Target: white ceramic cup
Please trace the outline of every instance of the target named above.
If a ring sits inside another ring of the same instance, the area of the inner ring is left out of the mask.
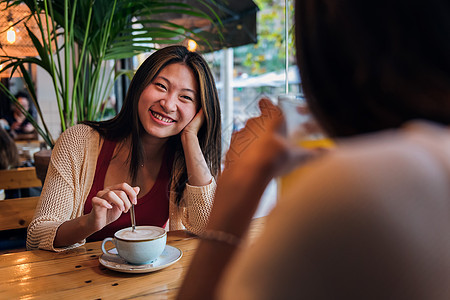
[[[136,226],[136,230],[133,232],[131,227],[125,228],[118,231],[114,234],[114,238],[108,237],[104,239],[101,246],[103,253],[107,254],[108,253],[104,246],[108,242],[112,242],[115,246],[120,257],[121,257],[129,263],[134,264],[146,264],[151,263],[157,259],[162,253],[166,245],[166,241],[167,235],[165,229],[157,226]]]

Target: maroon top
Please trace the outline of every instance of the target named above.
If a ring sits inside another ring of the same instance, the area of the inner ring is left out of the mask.
[[[168,155],[166,151],[156,180],[152,188],[147,194],[140,198],[135,206],[135,217],[137,225],[150,225],[164,227],[169,217],[169,182],[173,158]],[[116,144],[116,142],[105,140],[98,158],[94,179],[91,189],[84,206],[84,214],[88,214],[92,209],[92,199],[100,190],[104,189],[104,184],[106,172],[110,163]],[[112,237],[116,231],[131,226],[131,221],[130,212],[121,215],[118,219],[87,238],[87,242],[102,240],[107,237]]]

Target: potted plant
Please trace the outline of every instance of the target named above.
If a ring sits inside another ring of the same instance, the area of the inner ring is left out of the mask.
[[[0,62],[3,66],[2,71],[19,72],[23,79],[38,113],[42,126],[20,104],[7,87],[0,83],[0,91],[6,94],[11,101],[19,106],[48,146],[52,149],[55,142],[45,122],[36,94],[36,89],[27,65],[33,64],[45,70],[50,76],[56,98],[61,126],[61,132],[80,121],[101,119],[108,96],[116,78],[130,72],[124,71],[115,72],[115,67],[107,68],[106,63],[132,57],[140,53],[151,51],[159,44],[170,44],[179,43],[187,38],[202,39],[186,27],[161,19],[160,15],[170,13],[193,15],[214,22],[205,12],[183,3],[160,0],[55,0],[0,0],[0,4],[6,4],[6,9],[19,5],[26,5],[31,13],[14,23],[24,22],[27,33],[39,55],[35,57],[10,56],[4,51],[0,52]],[[37,23],[37,33],[33,32],[27,25],[31,21]]]

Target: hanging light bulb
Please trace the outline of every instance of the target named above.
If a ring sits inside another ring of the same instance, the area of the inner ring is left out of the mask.
[[[13,44],[16,40],[16,33],[14,29],[14,27],[10,27],[7,32],[6,35],[7,33],[7,41],[11,44]]]
[[[198,46],[196,42],[194,40],[190,39],[189,38],[187,45],[188,43],[187,48],[188,50],[192,52],[196,51],[196,50]]]
[[[31,13],[27,5],[23,3],[16,5],[8,5],[8,2],[18,3],[22,1],[4,1],[0,0],[0,42],[1,46],[0,53],[2,55],[6,54],[11,56],[24,57],[28,56],[33,57],[39,55],[30,37],[27,33],[27,27],[34,35],[39,36],[40,34],[40,29],[35,18],[28,18]],[[44,23],[44,31],[47,32],[47,29]],[[1,72],[4,76],[5,71]]]
[[[8,24],[10,28],[7,30],[6,34],[6,38],[9,44],[13,44],[16,40],[16,34],[15,30],[13,26],[13,22],[14,20],[13,15],[11,10],[9,10],[7,17]]]

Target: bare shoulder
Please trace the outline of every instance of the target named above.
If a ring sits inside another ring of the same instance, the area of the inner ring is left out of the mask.
[[[229,293],[245,295],[250,299],[362,299],[447,299],[450,292],[450,243],[447,230],[450,226],[450,194],[448,190],[448,166],[439,149],[420,141],[422,136],[411,137],[402,133],[393,132],[345,141],[336,151],[311,164],[298,180],[298,184],[286,193],[268,217],[264,231],[252,247],[238,256],[227,275]]]
[[[290,274],[283,282],[291,280],[295,290],[276,290],[294,295],[299,289],[312,298],[320,298],[365,299],[368,294],[375,299],[446,299],[450,290],[447,283],[450,278],[450,243],[446,229],[450,227],[449,163],[438,148],[408,136],[399,136],[396,132],[344,142],[339,149],[311,165],[308,172],[277,206],[269,217],[261,245],[267,240],[272,245],[285,245],[271,249],[267,257],[276,257],[271,275],[280,270],[279,276]],[[304,285],[300,286],[296,278],[304,278]],[[286,266],[283,270],[276,269],[278,265]],[[327,289],[322,288],[327,283]]]

